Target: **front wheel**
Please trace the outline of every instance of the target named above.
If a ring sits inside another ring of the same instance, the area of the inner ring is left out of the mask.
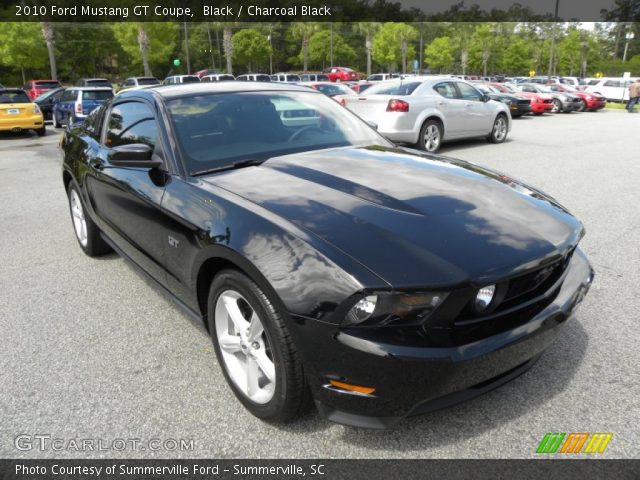
[[[282,317],[265,293],[248,277],[236,270],[224,270],[217,275],[211,285],[208,300],[208,325],[218,360],[228,384],[239,401],[256,417],[275,422],[285,422],[300,416],[309,405],[310,396],[305,380],[301,361]]]
[[[551,113],[558,113],[562,111],[562,105],[561,101],[557,99],[553,99],[553,108],[551,109]]]
[[[508,130],[508,126],[507,119],[504,114],[499,114],[496,118],[493,125],[492,130],[487,139],[492,143],[500,143],[504,142],[507,136]]]
[[[422,126],[419,137],[417,147],[431,153],[436,153],[439,149],[442,141],[443,133],[442,125],[437,120],[428,120]]]
[[[587,105],[585,100],[583,98],[581,101],[581,104],[578,110],[578,111],[583,112],[587,110]]]

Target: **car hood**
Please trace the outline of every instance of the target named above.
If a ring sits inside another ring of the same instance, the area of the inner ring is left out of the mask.
[[[395,287],[426,287],[485,282],[524,270],[566,253],[577,244],[583,232],[582,224],[556,202],[540,192],[510,178],[466,162],[436,156],[417,154],[410,150],[375,146],[363,148],[343,148],[276,157],[258,166],[224,172],[204,177],[204,181],[232,192],[311,232],[355,259]]]

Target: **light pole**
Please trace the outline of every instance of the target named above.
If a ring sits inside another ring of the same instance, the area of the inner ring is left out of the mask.
[[[273,74],[273,57],[272,40],[272,36],[270,32],[269,35],[267,37],[270,47],[270,75]]]
[[[559,1],[560,0],[556,0],[555,9],[554,20],[552,34],[550,53],[548,75],[549,81],[553,72],[554,60],[555,49],[556,37],[556,29],[558,21]]]
[[[588,48],[589,44],[587,40],[584,40],[581,42],[582,50],[581,72],[580,78],[585,78],[586,76],[587,64],[587,58]]]
[[[625,62],[627,57],[628,47],[630,42],[634,37],[634,32],[630,31],[626,33],[625,38],[625,46],[622,61]]]

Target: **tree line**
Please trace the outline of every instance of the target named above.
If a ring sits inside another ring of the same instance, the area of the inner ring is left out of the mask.
[[[3,22],[0,26],[0,81],[6,84],[18,84],[28,78],[57,78],[70,83],[79,77],[102,76],[117,80],[134,75],[154,75],[161,78],[169,74],[180,74],[208,68],[230,73],[292,71],[317,71],[332,66],[347,66],[366,74],[378,72],[412,72],[416,70],[433,73],[528,75],[531,70],[540,75],[594,76],[598,71],[607,76],[616,76],[628,71],[640,76],[640,31],[638,23],[616,22],[594,23],[589,29],[579,22],[441,22],[360,22],[224,23],[136,22],[114,23],[71,23]]]

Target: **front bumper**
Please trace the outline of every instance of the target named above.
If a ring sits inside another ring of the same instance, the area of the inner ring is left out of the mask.
[[[543,113],[550,112],[553,108],[553,103],[541,103],[537,102],[531,104],[531,111],[534,113]]]
[[[530,103],[528,104],[511,104],[510,106],[510,110],[512,117],[522,116],[528,114],[532,112],[532,107]]]
[[[479,395],[508,381],[528,369],[554,339],[563,325],[587,293],[593,278],[593,271],[584,254],[577,248],[567,268],[567,274],[556,296],[544,309],[520,326],[468,344],[449,348],[429,348],[410,346],[406,344],[376,342],[331,325],[308,319],[295,319],[297,338],[301,345],[310,386],[320,413],[329,420],[348,425],[376,428],[389,427],[406,417],[432,411]],[[375,388],[373,395],[359,395],[340,391],[328,385],[330,379]]]
[[[602,109],[606,106],[607,102],[603,99],[604,100],[586,100],[586,108],[589,110],[598,110]]]

